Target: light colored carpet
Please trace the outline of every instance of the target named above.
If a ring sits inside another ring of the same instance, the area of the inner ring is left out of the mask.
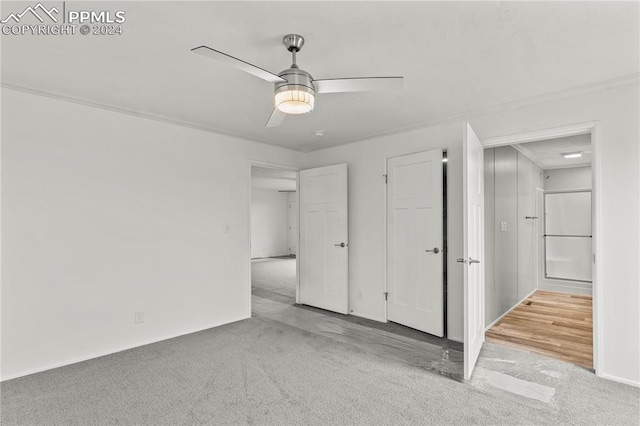
[[[296,287],[296,258],[262,258],[252,260],[252,294],[262,297],[280,301],[284,303],[295,303]]]
[[[426,369],[414,355],[403,357],[403,351],[422,345],[406,338],[395,339],[377,331],[357,330],[381,338],[375,351],[358,336],[345,333],[351,322],[330,316],[323,319],[318,312],[254,295],[254,318],[1,383],[1,425],[93,425],[272,424],[277,425],[312,424],[384,424],[593,424],[638,425],[640,389],[601,379],[579,366],[492,344],[485,344],[474,376],[470,382],[460,383]],[[308,326],[314,322],[320,325],[317,332]]]

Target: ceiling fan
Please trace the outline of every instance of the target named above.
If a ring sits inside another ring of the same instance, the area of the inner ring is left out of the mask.
[[[315,79],[307,72],[299,68],[296,63],[296,53],[300,51],[304,44],[304,38],[297,34],[289,34],[283,37],[283,43],[288,51],[292,53],[292,65],[277,75],[237,58],[206,46],[195,47],[190,51],[228,64],[269,82],[275,84],[275,107],[265,127],[275,127],[280,125],[287,114],[303,114],[313,110],[316,94],[344,92],[354,92],[388,90],[397,90],[402,87],[403,77],[342,78],[334,79]]]

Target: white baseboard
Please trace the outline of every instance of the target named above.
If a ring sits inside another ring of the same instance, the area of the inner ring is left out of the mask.
[[[134,345],[128,345],[119,347],[115,349],[96,353],[91,355],[68,359],[68,360],[30,369],[4,376],[0,380],[2,382],[53,369],[101,357],[147,345],[198,332],[243,320],[250,318],[251,317],[242,317],[234,320],[215,323],[205,327],[170,335],[156,339],[144,340]]]
[[[487,331],[497,323],[505,316],[509,313],[534,293],[538,290],[537,288],[533,290],[530,293],[525,296],[515,304],[508,310],[495,320],[492,323],[485,327],[485,332]]]
[[[550,291],[574,294],[587,295],[592,295],[592,285],[589,283],[578,283],[558,281],[542,280],[539,284],[539,290]]]
[[[640,388],[640,382],[614,376],[606,374],[599,374],[596,372],[597,376],[605,379],[628,385]]]
[[[453,341],[464,344],[464,340],[463,338],[451,337],[447,336],[447,339]]]

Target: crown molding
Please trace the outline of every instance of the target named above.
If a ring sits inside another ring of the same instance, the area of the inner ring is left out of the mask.
[[[191,122],[174,119],[151,113],[141,112],[88,100],[82,99],[45,90],[32,88],[12,83],[1,82],[0,87],[7,89],[48,98],[95,108],[136,117],[188,128],[206,132],[222,136],[235,138],[255,143],[261,143],[284,149],[292,149],[262,141],[249,138],[245,136],[223,131],[217,129],[199,125]]]
[[[245,136],[229,132],[187,121],[179,120],[147,112],[142,112],[66,95],[42,89],[38,89],[9,82],[0,82],[0,86],[7,89],[45,97],[132,116],[161,122],[252,142],[265,144],[271,146],[306,153],[327,149],[359,142],[413,131],[431,127],[439,126],[515,109],[548,101],[578,96],[628,85],[640,83],[640,73],[627,75],[535,96],[467,111],[432,120],[416,125],[364,136],[328,146],[314,149],[294,149],[271,143],[267,141],[249,138]]]
[[[543,169],[543,167],[535,160],[535,156],[530,151],[520,144],[513,144],[511,146],[522,154],[531,161],[537,166]]]
[[[526,98],[467,111],[430,121],[414,126],[406,127],[382,133],[374,134],[352,140],[348,142],[310,150],[305,152],[311,152],[359,142],[372,139],[404,133],[427,128],[450,124],[462,121],[467,121],[471,119],[516,109],[548,101],[573,97],[640,83],[640,73],[635,73],[610,79],[548,93]],[[492,146],[500,145],[499,140],[501,138],[491,138]],[[487,148],[488,146],[483,138],[483,143]],[[589,132],[582,130],[581,133]],[[542,136],[540,140],[545,139]]]

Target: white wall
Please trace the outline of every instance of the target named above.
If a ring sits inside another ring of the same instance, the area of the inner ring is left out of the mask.
[[[637,308],[640,304],[640,265],[627,260],[640,258],[640,190],[640,169],[639,88],[635,83],[578,95],[541,99],[500,111],[470,117],[469,121],[480,137],[484,139],[595,121],[599,123],[596,153],[601,184],[599,191],[602,208],[600,212],[602,226],[598,256],[602,265],[597,317],[600,357],[595,362],[598,375],[640,386],[640,314]],[[309,167],[345,162],[349,164],[350,252],[350,308],[353,314],[380,320],[384,318],[384,302],[381,295],[385,287],[385,192],[381,176],[384,172],[385,158],[440,147],[449,149],[449,215],[450,261],[462,252],[461,123],[451,123],[382,137],[310,153],[307,159]],[[462,274],[456,262],[449,262],[449,337],[462,339]],[[354,297],[357,291],[362,291],[363,301]]]
[[[2,380],[250,317],[249,242],[250,159],[297,167],[302,164],[303,155],[292,151],[34,95],[3,89],[2,94],[2,318]],[[145,323],[135,325],[133,319],[135,311],[145,311]]]
[[[495,204],[494,229],[495,235],[494,258],[496,263],[495,268],[495,300],[493,316],[485,325],[495,320],[513,306],[518,300],[518,206],[517,202],[518,196],[518,152],[509,146],[495,148]],[[506,231],[502,231],[500,222],[506,222]],[[485,243],[485,250],[489,249]]]
[[[541,186],[541,169],[521,153],[511,146],[485,149],[485,325],[489,325],[535,290],[537,282],[536,263],[536,222],[524,217],[536,215],[535,206],[536,188]],[[506,223],[505,231],[501,226],[502,221]]]
[[[550,190],[577,189],[587,189],[592,187],[592,171],[590,166],[582,167],[544,170],[544,190]]]
[[[251,257],[256,258],[289,255],[288,217],[288,207],[289,193],[274,190],[253,188],[251,192]]]

